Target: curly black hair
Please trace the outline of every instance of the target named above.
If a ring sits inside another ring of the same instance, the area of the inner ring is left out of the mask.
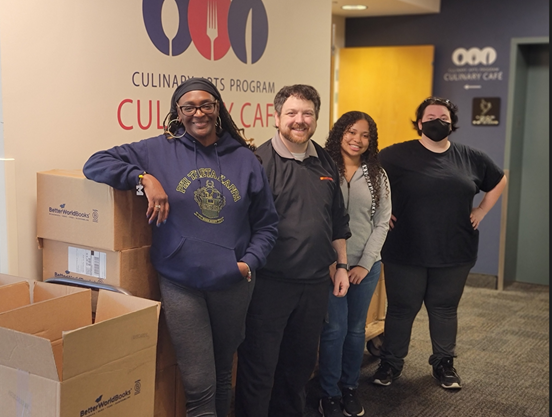
[[[381,188],[380,176],[383,170],[379,161],[378,136],[377,126],[374,120],[366,113],[359,111],[350,111],[342,115],[335,123],[330,131],[325,144],[325,148],[336,163],[339,171],[341,182],[345,177],[345,166],[341,149],[341,143],[345,133],[359,120],[366,120],[369,128],[369,143],[368,148],[361,156],[361,162],[367,165],[369,178],[374,189],[374,195],[376,208],[379,207]],[[387,181],[385,179],[385,187],[388,194],[389,191]]]

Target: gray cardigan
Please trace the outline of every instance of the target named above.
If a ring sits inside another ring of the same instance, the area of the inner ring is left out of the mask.
[[[349,184],[344,178],[341,182],[341,191],[350,217],[349,224],[352,235],[347,241],[347,250],[348,264],[352,267],[358,265],[363,267],[369,271],[375,262],[382,259],[380,253],[388,232],[391,213],[391,193],[385,170],[381,177],[380,200],[379,207],[375,210],[374,218],[370,219],[370,211],[372,199],[362,168],[358,167]]]

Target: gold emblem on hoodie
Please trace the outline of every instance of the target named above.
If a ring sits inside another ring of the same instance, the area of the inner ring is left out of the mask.
[[[220,212],[226,203],[226,199],[219,190],[215,188],[213,180],[206,181],[206,185],[194,191],[194,199],[198,205],[201,212],[196,212],[195,215],[201,220],[208,223],[219,224],[224,221],[224,217],[219,217]]]

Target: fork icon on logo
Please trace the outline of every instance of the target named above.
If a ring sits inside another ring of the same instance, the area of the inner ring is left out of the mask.
[[[207,3],[207,35],[210,40],[211,44],[211,60],[215,60],[215,54],[214,43],[218,36],[218,31],[217,8],[217,4],[216,0],[209,0]]]

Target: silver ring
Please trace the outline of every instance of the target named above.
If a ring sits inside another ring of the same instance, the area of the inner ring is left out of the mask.
[[[160,209],[162,207],[160,205],[156,205],[155,207],[156,209]]]

